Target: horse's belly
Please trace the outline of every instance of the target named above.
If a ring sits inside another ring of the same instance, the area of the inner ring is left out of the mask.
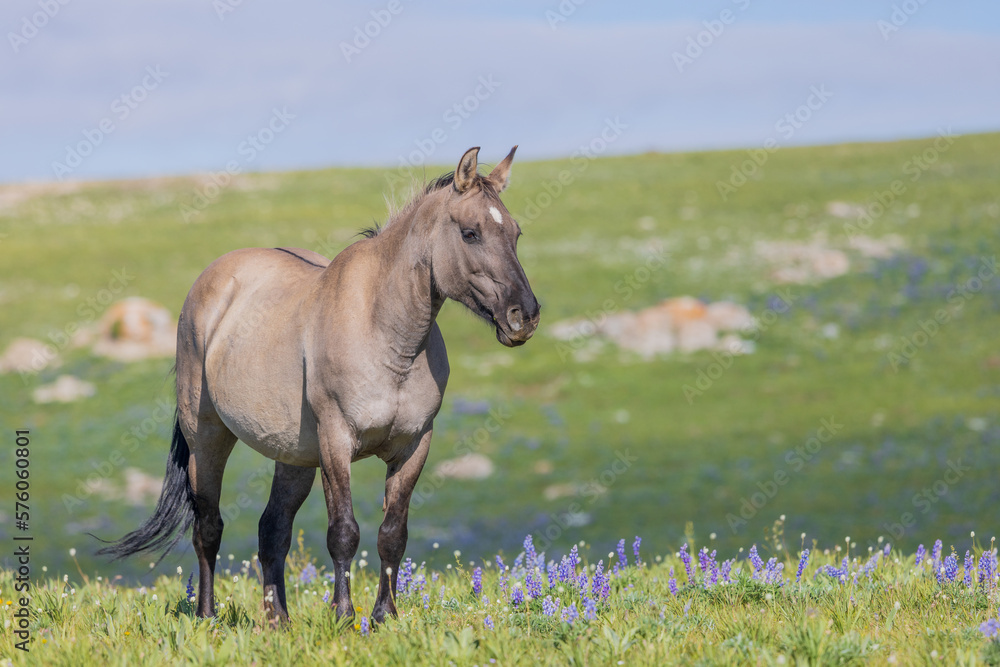
[[[251,365],[223,364],[216,366],[217,372],[210,374],[209,391],[215,408],[226,427],[242,441],[256,451],[271,459],[287,464],[308,467],[318,467],[320,459],[316,424],[311,412],[303,407],[300,388],[289,382],[283,382],[279,374],[272,373],[264,377],[263,369]]]

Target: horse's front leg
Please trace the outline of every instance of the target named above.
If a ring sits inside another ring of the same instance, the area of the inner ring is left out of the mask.
[[[354,612],[350,589],[350,565],[358,549],[360,533],[353,511],[350,484],[350,466],[356,439],[354,434],[340,413],[320,417],[318,429],[322,479],[328,514],[328,526],[327,541],[329,553],[333,559],[335,578],[332,604],[338,619],[353,616]]]
[[[381,623],[387,614],[395,617],[397,612],[394,600],[398,571],[406,546],[408,534],[407,526],[409,505],[412,493],[427,457],[433,430],[429,428],[395,459],[387,462],[385,509],[384,519],[379,531],[377,543],[381,564],[378,592],[371,617],[375,623]]]

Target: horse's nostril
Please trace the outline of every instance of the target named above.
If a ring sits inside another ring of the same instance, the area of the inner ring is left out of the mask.
[[[514,332],[520,331],[523,325],[523,317],[520,308],[515,306],[508,309],[507,314],[507,320],[510,327]]]

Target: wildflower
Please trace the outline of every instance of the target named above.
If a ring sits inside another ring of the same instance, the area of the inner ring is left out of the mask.
[[[524,593],[522,588],[520,582],[515,582],[511,597],[511,602],[512,606],[516,607],[524,603]]]
[[[310,584],[314,582],[317,576],[317,570],[314,564],[310,562],[304,566],[300,574],[300,581],[306,584]]]
[[[674,568],[670,568],[670,577],[668,583],[669,589],[672,595],[676,597],[678,593],[677,581],[675,577]]]
[[[949,582],[953,582],[957,576],[958,568],[958,561],[957,556],[953,553],[946,558],[944,564],[944,574]]]
[[[177,568],[177,572],[178,576],[182,575],[182,566],[178,566]]]
[[[942,541],[939,539],[934,542],[932,553],[932,560],[936,563],[940,563],[942,547],[943,546]]]
[[[639,567],[642,562],[640,557],[640,553],[641,537],[636,536],[633,544],[633,552],[636,566]]]
[[[412,580],[413,564],[412,559],[407,558],[401,565],[397,574],[396,591],[397,595],[407,593]]]
[[[688,545],[686,543],[681,546],[679,554],[684,565],[687,576],[689,582],[693,581],[693,575],[691,563],[691,558],[688,552]]]
[[[920,544],[917,549],[916,553],[915,566],[919,567],[924,559],[925,555],[925,548],[923,544]]]
[[[369,621],[368,617],[362,617],[360,621],[360,632],[362,636],[367,636],[370,630]]]
[[[487,615],[484,620],[484,625],[487,629],[492,630],[494,630],[494,623],[490,615]]]
[[[801,554],[796,577],[796,583],[800,582],[801,577],[809,559],[810,553],[809,549],[804,549]]]
[[[579,613],[576,608],[576,602],[563,609],[562,616],[562,620],[570,624],[579,618]]]
[[[964,561],[964,583],[967,588],[972,588],[973,582],[973,577],[972,572],[975,565],[975,560],[971,552],[967,550]]]
[[[529,533],[524,540],[523,545],[525,552],[525,562],[530,572],[536,566],[537,554],[533,544],[533,538]]]
[[[481,567],[477,567],[473,570],[472,579],[472,586],[473,594],[477,597],[481,595],[482,589],[482,575],[483,573]]]
[[[735,564],[736,560],[735,558],[723,562],[719,569],[719,576],[723,583],[730,583],[730,574],[732,567]]]
[[[883,551],[883,556],[887,558],[890,554],[891,550],[891,544],[887,543],[884,548]]]
[[[195,597],[192,583],[193,571],[189,576],[189,578],[187,582],[186,599],[193,602]]]
[[[559,579],[558,568],[554,561],[550,560],[546,565],[546,576],[549,589],[554,588]]]
[[[321,600],[325,603],[329,603],[330,593],[329,589],[327,589],[324,594]]]
[[[617,574],[622,569],[627,566],[628,563],[625,550],[625,540],[621,539],[618,543],[617,548],[617,560],[614,567],[614,573]]]
[[[75,558],[76,554],[76,549],[74,548],[70,548],[69,551],[69,555],[72,557],[70,558]]]
[[[752,578],[755,579],[759,579],[761,572],[764,568],[764,564],[757,551],[756,545],[754,544],[749,551],[748,558],[754,570]]]
[[[996,571],[993,551],[984,551],[981,556],[979,562],[979,575],[978,579],[981,586],[992,585],[993,577]]]
[[[558,605],[553,601],[551,595],[546,596],[542,603],[542,611],[544,615],[550,617],[554,615],[558,610]]]
[[[584,596],[583,601],[584,612],[583,615],[585,620],[596,620],[596,601],[591,598]]]

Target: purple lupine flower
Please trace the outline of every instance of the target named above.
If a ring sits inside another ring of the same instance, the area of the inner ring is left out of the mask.
[[[614,573],[617,574],[622,569],[628,565],[625,549],[625,539],[621,539],[617,546],[617,560],[614,567]]]
[[[717,584],[719,580],[719,567],[716,558],[717,551],[713,549],[709,556],[708,565],[709,563],[708,586],[713,586]]]
[[[917,567],[919,567],[923,561],[926,553],[925,548],[923,544],[919,544],[916,552],[915,565]]]
[[[585,596],[583,599],[583,605],[584,611],[583,615],[585,620],[596,620],[596,602],[591,598]]]
[[[490,615],[487,615],[484,620],[484,625],[487,629],[492,630],[494,630],[494,623]]]
[[[873,554],[862,568],[862,572],[870,579],[873,573],[876,568],[882,554],[882,552],[880,551]]]
[[[693,581],[693,575],[691,563],[691,557],[688,551],[688,544],[684,542],[679,551],[680,557],[685,567],[687,578],[689,583]]]
[[[499,571],[498,584],[502,595],[505,595],[507,591],[507,569],[500,555],[497,555],[495,560]]]
[[[547,595],[542,602],[542,611],[545,616],[551,617],[558,611],[558,607],[552,599],[551,595]]]
[[[571,624],[578,619],[579,613],[576,608],[576,604],[574,601],[571,605],[564,607],[561,618],[562,620]]]
[[[546,565],[546,576],[549,589],[553,588],[556,584],[559,578],[558,567],[555,562],[550,560]]]
[[[577,586],[582,595],[586,590],[588,581],[588,577],[585,571],[579,574],[576,580]]]
[[[360,621],[360,632],[362,636],[368,636],[370,631],[369,621],[368,617],[362,617]]]
[[[601,591],[604,587],[604,581],[607,577],[604,573],[604,561],[602,560],[597,562],[597,568],[594,572],[594,577],[590,584],[590,592],[595,598],[601,596]]]
[[[995,570],[992,551],[983,551],[979,561],[979,575],[978,579],[981,586],[992,586]]]
[[[932,553],[932,560],[936,563],[936,567],[940,564],[941,560],[941,553],[943,545],[941,540],[939,539],[934,542]]]
[[[477,567],[473,569],[472,578],[472,589],[473,593],[477,598],[482,594],[482,576],[483,572],[481,567]]]
[[[707,547],[703,547],[698,553],[698,566],[702,573],[703,579],[707,579],[707,575],[709,569],[708,554],[709,556]]]
[[[964,561],[964,583],[967,588],[972,588],[973,582],[973,570],[975,566],[975,560],[971,552],[967,550]]]
[[[536,565],[537,555],[533,542],[533,537],[529,534],[524,538],[523,547],[525,551],[525,560],[524,558],[525,565],[529,571],[533,570]]]
[[[514,608],[524,603],[524,592],[519,582],[514,584],[514,586],[511,597],[511,603]]]
[[[992,639],[997,637],[998,633],[1000,633],[1000,621],[996,618],[991,618],[980,625],[979,629],[985,638]]]
[[[300,573],[300,581],[306,584],[310,584],[314,582],[317,576],[317,570],[314,564],[310,562],[305,565]]]
[[[397,594],[406,594],[409,590],[410,585],[413,579],[414,564],[410,558],[406,558],[404,562],[401,565],[397,574],[396,590]]]
[[[427,610],[429,609],[429,594],[425,592],[422,596],[422,600],[424,604],[424,609]]]
[[[782,575],[784,563],[778,562],[777,557],[773,557],[768,560],[763,573],[762,580],[764,583],[771,584],[777,583],[784,586],[784,581]]]
[[[810,555],[810,549],[804,549],[801,554],[796,577],[796,583],[800,582],[804,570],[808,562]]]
[[[640,549],[642,538],[636,535],[633,545],[633,551],[635,562],[636,567],[639,567],[642,563],[640,556]]]
[[[670,577],[668,581],[669,589],[672,595],[676,597],[678,593],[677,581],[675,577],[674,568],[670,567]]]
[[[541,572],[536,568],[529,573],[526,579],[526,589],[528,594],[533,598],[537,598],[541,596],[542,592]]]
[[[887,558],[890,554],[891,550],[891,544],[887,543],[884,548],[883,551],[883,557]]]
[[[757,551],[755,543],[750,549],[748,554],[748,558],[754,570],[752,577],[754,579],[759,579],[764,567],[764,564]]]
[[[730,583],[730,574],[732,567],[735,563],[735,559],[729,559],[731,560],[724,561],[721,565],[719,574],[720,578],[723,583]]]
[[[328,603],[329,601],[330,595],[330,591],[331,590],[327,589],[324,594],[322,598],[323,603]]]
[[[191,601],[195,596],[192,581],[193,575],[193,571],[189,574],[189,578],[187,582],[186,596],[185,601]]]
[[[935,565],[935,573],[937,581],[939,585],[943,585],[945,582],[945,574],[946,570],[944,566],[939,566]]]
[[[437,582],[437,581],[439,577],[439,573],[437,572],[433,572],[431,576],[431,582]]]
[[[581,560],[578,551],[577,545],[573,545],[569,554],[570,564],[571,568],[575,570],[576,567],[580,564]]]
[[[952,552],[945,560],[944,564],[945,576],[949,582],[953,582],[957,576],[958,568],[958,560],[956,555]]]

